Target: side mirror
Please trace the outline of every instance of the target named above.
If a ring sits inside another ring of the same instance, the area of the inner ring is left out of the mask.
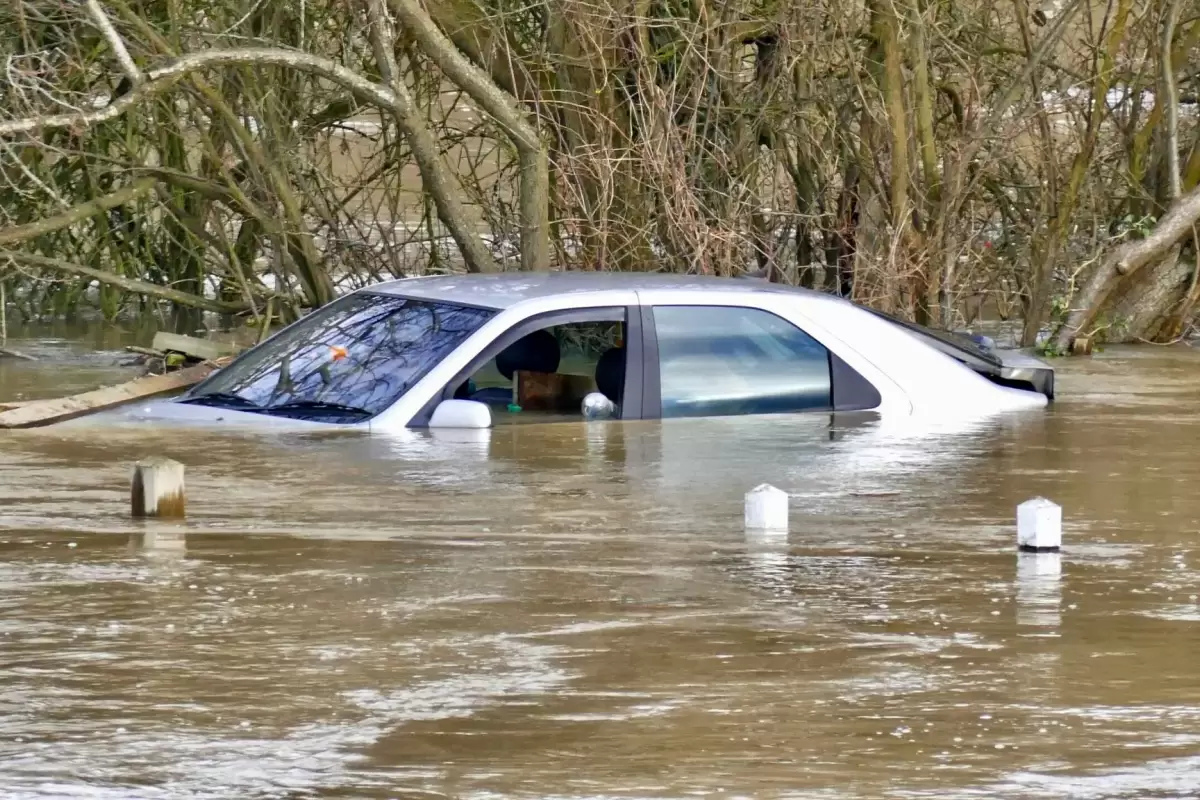
[[[429,428],[482,429],[490,428],[492,424],[491,410],[486,404],[472,400],[453,399],[443,401],[435,408],[429,422]]]
[[[611,419],[617,415],[617,406],[600,392],[590,392],[583,399],[581,403],[581,412],[585,420],[600,420]]]

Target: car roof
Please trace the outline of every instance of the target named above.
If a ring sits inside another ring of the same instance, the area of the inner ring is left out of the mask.
[[[383,294],[398,295],[434,301],[453,302],[497,309],[506,309],[524,301],[569,293],[573,294],[622,290],[657,290],[786,294],[825,301],[844,302],[838,298],[817,291],[771,283],[763,280],[663,273],[607,272],[597,271],[571,271],[567,272],[515,272],[429,276],[394,280],[367,287],[364,291]]]

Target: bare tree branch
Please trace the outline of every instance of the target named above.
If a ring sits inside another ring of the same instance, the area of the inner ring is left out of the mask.
[[[110,19],[97,0],[87,0],[88,11],[107,42],[113,50],[115,56],[123,71],[134,85],[141,83],[144,78],[132,58],[123,40],[117,32]]]
[[[243,48],[239,49],[214,49],[180,56],[164,66],[147,71],[146,80],[127,94],[113,100],[101,109],[11,120],[0,122],[0,137],[59,128],[83,128],[114,119],[143,102],[166,91],[181,79],[196,71],[217,67],[242,66],[283,66],[316,75],[336,83],[366,102],[387,108],[395,107],[397,101],[394,92],[329,59],[294,50],[279,48]]]
[[[425,54],[432,59],[451,81],[462,88],[491,116],[499,123],[519,147],[530,150],[542,148],[541,138],[536,129],[526,118],[514,99],[505,94],[485,72],[470,62],[437,26],[417,0],[390,0],[389,4],[401,22],[416,40]]]
[[[0,259],[10,259],[14,262],[67,274],[87,277],[129,292],[157,298],[185,306],[220,314],[237,314],[246,312],[250,307],[245,304],[234,304],[211,299],[99,269],[58,259],[25,252],[0,250]]]
[[[23,242],[33,238],[65,228],[110,209],[120,206],[152,191],[157,182],[157,178],[144,177],[112,193],[73,207],[59,214],[22,225],[0,230],[0,246],[6,246]]]
[[[521,267],[526,270],[546,269],[549,265],[549,168],[546,150],[536,127],[528,121],[514,99],[505,94],[483,71],[470,62],[438,27],[416,0],[390,0],[390,6],[427,56],[431,58],[444,73],[499,123],[518,148],[520,159],[519,191],[521,235]]]

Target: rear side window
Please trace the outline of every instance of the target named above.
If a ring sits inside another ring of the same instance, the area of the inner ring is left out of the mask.
[[[829,351],[810,336],[779,316],[757,309],[709,306],[660,306],[653,309],[659,352],[662,417],[746,415],[832,409],[832,387]]]

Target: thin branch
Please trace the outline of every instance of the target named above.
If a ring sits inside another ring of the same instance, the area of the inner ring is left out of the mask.
[[[1171,0],[1167,9],[1161,45],[1163,100],[1165,104],[1166,122],[1165,142],[1167,165],[1169,194],[1171,202],[1178,199],[1183,193],[1179,153],[1178,114],[1179,97],[1172,60],[1175,31],[1180,9],[1181,0]]]
[[[64,260],[18,251],[0,251],[0,258],[6,258],[12,261],[71,275],[85,276],[109,285],[115,286],[128,292],[154,297],[181,305],[221,314],[239,314],[248,311],[248,305],[223,302],[182,291]]]
[[[123,71],[134,85],[141,83],[144,77],[132,58],[123,40],[116,30],[108,16],[101,6],[98,0],[87,0],[87,8],[97,26],[113,51],[115,56]]]
[[[103,212],[122,205],[150,192],[158,182],[158,178],[144,177],[114,192],[75,206],[59,214],[22,225],[0,230],[0,246],[17,244],[39,236],[65,228]]]
[[[270,65],[288,67],[325,78],[343,87],[364,101],[390,108],[398,102],[392,91],[329,59],[283,48],[240,48],[236,49],[217,49],[184,55],[146,73],[147,80],[101,109],[88,112],[81,111],[38,117],[30,117],[0,122],[0,136],[10,136],[45,130],[67,128],[83,128],[115,119],[139,104],[163,93],[180,80],[194,72],[214,67]]]

